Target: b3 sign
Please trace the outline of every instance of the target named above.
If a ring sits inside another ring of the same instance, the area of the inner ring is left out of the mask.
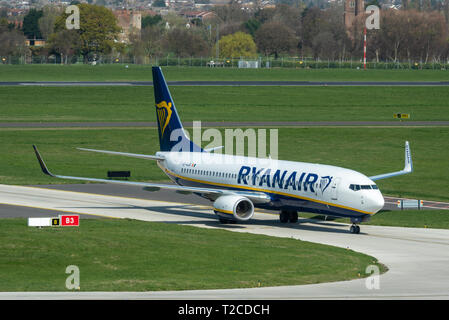
[[[79,215],[60,215],[60,225],[63,226],[79,226]]]

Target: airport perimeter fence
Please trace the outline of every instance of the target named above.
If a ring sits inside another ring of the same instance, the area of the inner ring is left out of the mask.
[[[343,60],[326,60],[309,58],[287,57],[280,57],[276,59],[270,57],[248,58],[225,58],[191,57],[175,57],[171,56],[159,57],[121,57],[109,55],[104,55],[88,59],[88,64],[136,64],[187,67],[212,67],[233,68],[246,67],[269,68],[322,69],[364,69],[363,61],[353,59]],[[428,62],[416,61],[367,61],[366,65],[366,69],[420,69],[449,70],[449,61],[432,61]],[[1,57],[1,63],[6,64],[81,64],[85,63],[84,58],[75,56],[61,62],[61,58],[56,55],[52,56],[34,56],[30,57],[16,56]],[[242,63],[242,61],[251,63]]]

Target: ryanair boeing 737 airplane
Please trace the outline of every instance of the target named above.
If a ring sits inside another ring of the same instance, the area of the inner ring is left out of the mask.
[[[46,174],[56,178],[140,186],[152,191],[163,189],[173,190],[183,193],[193,193],[213,201],[213,209],[221,223],[248,221],[253,217],[255,207],[265,209],[279,211],[281,223],[294,223],[298,221],[298,211],[312,212],[332,216],[349,218],[353,224],[350,228],[350,233],[360,233],[358,224],[367,220],[384,207],[384,198],[374,181],[413,172],[409,143],[405,142],[405,166],[403,170],[395,172],[368,177],[356,171],[335,166],[220,154],[202,148],[191,141],[185,134],[170,93],[160,67],[152,67],[153,81],[160,147],[160,151],[153,155],[148,155],[78,148],[81,150],[153,160],[175,184],[171,185],[155,183],[133,182],[58,175],[52,174],[47,168],[36,147],[33,146],[42,170]]]

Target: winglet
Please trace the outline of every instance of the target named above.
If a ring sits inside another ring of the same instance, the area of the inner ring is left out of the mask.
[[[409,143],[407,140],[405,143],[405,162],[404,169],[400,171],[383,174],[369,177],[373,181],[392,177],[407,174],[413,172],[413,167],[410,148]]]
[[[413,170],[413,165],[412,161],[410,148],[409,143],[407,140],[405,143],[405,162],[404,171],[411,173]]]
[[[33,145],[33,146],[35,153],[40,165],[42,170],[44,174],[54,177],[54,176],[47,168],[42,158],[35,145]]]

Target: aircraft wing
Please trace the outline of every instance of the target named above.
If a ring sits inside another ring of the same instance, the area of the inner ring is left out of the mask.
[[[207,188],[192,187],[175,185],[171,185],[154,183],[136,182],[116,180],[102,179],[81,177],[58,175],[56,175],[50,172],[37,149],[38,148],[33,144],[34,151],[44,174],[57,178],[77,180],[94,182],[116,184],[129,185],[143,187],[150,191],[156,191],[163,189],[179,191],[189,193],[197,193],[205,195],[209,195],[214,194],[218,196],[228,194],[236,194],[244,196],[257,203],[267,203],[271,201],[271,197],[263,192],[242,191],[225,189]],[[120,154],[119,152],[114,154]]]
[[[154,160],[163,160],[166,158],[159,156],[148,155],[138,154],[129,153],[110,151],[104,150],[100,150],[81,148],[77,148],[78,150],[94,152],[109,154],[114,155],[118,155],[130,157],[145,159]]]
[[[410,148],[409,143],[407,140],[405,143],[405,165],[403,170],[379,175],[368,177],[373,181],[392,177],[407,174],[413,172],[413,167]]]

